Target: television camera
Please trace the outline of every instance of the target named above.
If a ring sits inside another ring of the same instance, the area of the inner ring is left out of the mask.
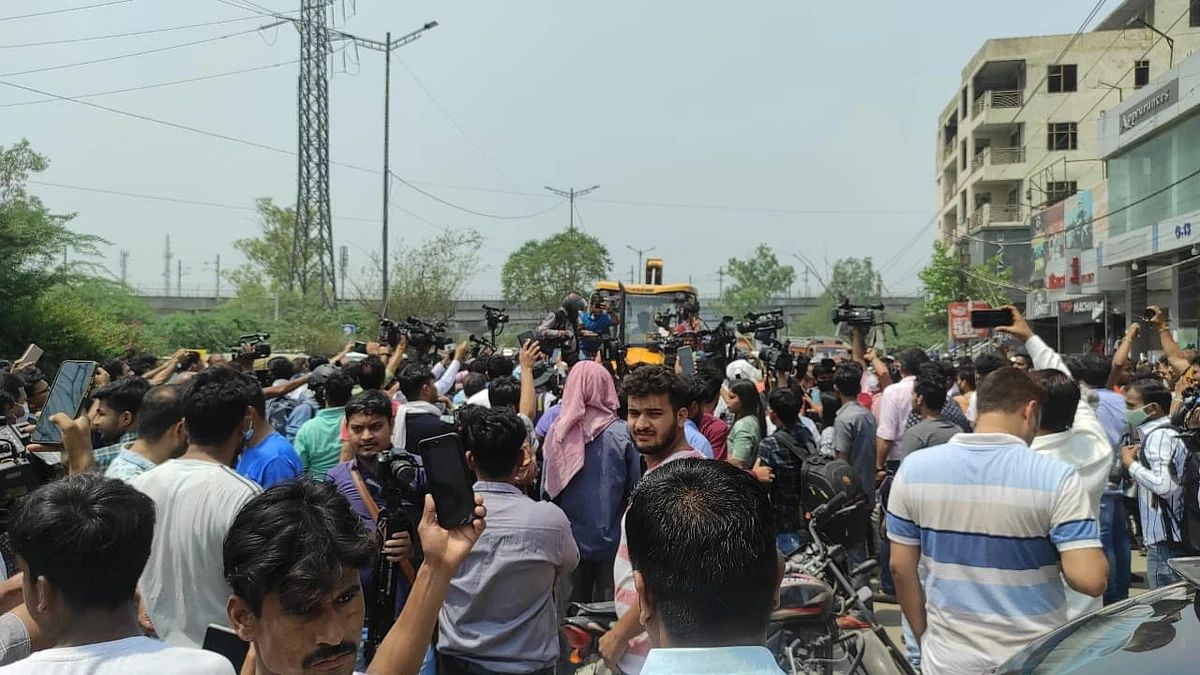
[[[380,319],[380,342],[388,344],[394,348],[398,345],[401,337],[405,337],[411,347],[424,357],[453,343],[447,333],[448,325],[444,322],[430,322],[409,315],[403,322],[397,322],[385,317]]]
[[[32,452],[27,447],[29,436],[23,436],[7,418],[0,416],[0,532],[7,531],[8,521],[14,509],[25,496],[44,484],[66,476],[66,471],[57,452]]]
[[[869,305],[854,305],[849,298],[842,297],[831,313],[831,322],[835,324],[844,324],[852,329],[856,329],[865,335],[872,329],[881,326],[891,327],[894,337],[899,335],[895,322],[881,319],[877,312],[882,313],[885,308],[883,304]]]
[[[510,321],[510,317],[504,309],[489,306],[485,304],[481,306],[485,314],[485,321],[490,334],[490,341],[493,346],[493,351],[498,336],[503,332],[504,328]]]
[[[780,341],[777,336],[778,331],[786,327],[786,322],[782,308],[757,313],[753,312],[748,313],[743,321],[737,324],[737,330],[742,333],[753,335],[759,345],[758,358],[764,366],[776,372],[791,372],[794,365],[794,358],[790,349],[790,341]]]
[[[238,340],[239,346],[231,355],[231,359],[250,359],[255,360],[271,356],[271,346],[269,342],[270,334],[266,332],[257,332],[240,336]]]

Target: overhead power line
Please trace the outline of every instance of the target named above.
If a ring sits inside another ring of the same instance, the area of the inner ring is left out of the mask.
[[[0,45],[0,49],[7,49],[44,46],[79,43],[148,35],[190,29],[257,20],[257,17],[242,17],[238,18],[153,29],[124,33],[107,34],[78,38],[63,39],[14,44]]]
[[[298,63],[299,59],[281,62],[209,75],[119,89],[75,95],[72,99],[84,99],[172,86],[216,79],[237,75],[261,71]],[[27,106],[54,102],[61,99],[50,98],[37,100],[0,104],[0,108]]]
[[[662,203],[617,199],[589,197],[587,201],[605,203],[662,208],[709,210],[788,214],[827,215],[851,214],[860,215],[924,215],[928,211],[873,210],[861,209],[810,209],[754,207],[717,205],[708,205],[673,203]]]
[[[4,21],[21,19],[72,12],[88,10],[129,3],[134,0],[113,0],[101,3],[47,11],[22,15],[0,17],[0,21]]]
[[[258,32],[267,26],[261,26],[253,29],[221,35],[199,40],[136,52],[116,55],[102,58],[19,71],[0,74],[0,77],[9,77],[60,70],[131,58],[205,44],[242,36]]]
[[[78,191],[177,204],[242,211],[257,212],[257,208],[252,206],[223,203],[186,198],[164,196],[67,184],[35,179],[25,181],[30,184],[46,186]],[[336,216],[340,220],[367,222],[377,222],[378,218],[342,216]]]
[[[552,211],[563,203],[561,200],[546,209],[529,214],[517,215],[507,215],[493,214],[477,211],[455,204],[422,189],[392,172],[391,177],[420,194],[451,208],[474,215],[487,218],[506,220],[517,220],[537,217]]]

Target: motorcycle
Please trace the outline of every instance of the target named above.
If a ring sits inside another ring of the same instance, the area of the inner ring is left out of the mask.
[[[841,545],[828,543],[822,533],[823,526],[837,518],[848,515],[861,508],[858,502],[847,504],[849,496],[843,493],[813,510],[809,522],[810,542],[807,547],[785,562],[785,571],[780,590],[780,607],[773,612],[769,626],[767,647],[775,654],[780,666],[792,675],[831,675],[836,672],[851,675],[916,675],[916,671],[886,633],[865,603],[872,595],[870,586],[855,588],[850,580],[865,574],[878,565],[876,560],[868,560],[846,573],[842,569],[846,553]],[[845,615],[852,609],[857,610],[869,627],[863,629],[843,630],[838,627],[837,618]]]
[[[604,663],[597,646],[600,637],[610,630],[618,619],[614,603],[610,602],[570,603],[569,614],[564,620],[560,630],[570,650],[569,663],[577,670],[585,667]]]

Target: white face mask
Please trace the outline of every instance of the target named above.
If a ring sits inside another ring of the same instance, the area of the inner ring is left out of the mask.
[[[870,375],[868,379],[868,387],[871,392],[875,391],[879,389],[879,385],[880,383],[878,377],[874,375]]]

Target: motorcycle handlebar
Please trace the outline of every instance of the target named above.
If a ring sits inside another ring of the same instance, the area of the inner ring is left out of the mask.
[[[816,507],[811,514],[812,521],[816,521],[824,519],[829,512],[839,510],[846,502],[849,498],[849,493],[843,492],[836,495],[829,501]]]

